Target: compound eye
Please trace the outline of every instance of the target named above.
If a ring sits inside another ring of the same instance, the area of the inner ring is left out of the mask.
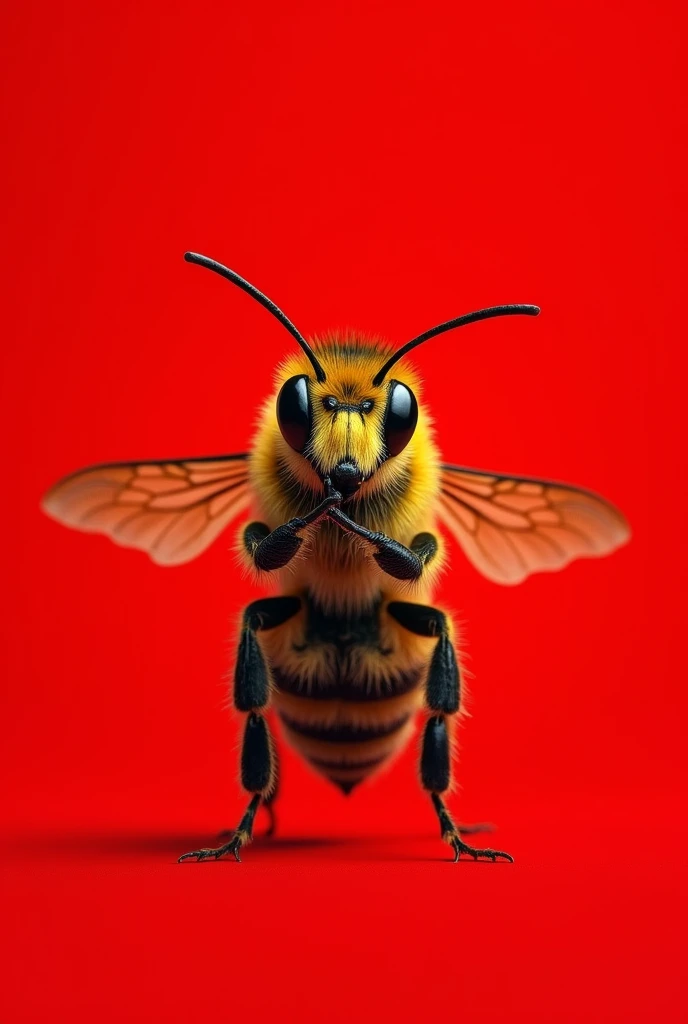
[[[311,411],[308,387],[308,379],[306,375],[298,375],[287,380],[279,392],[276,409],[279,428],[285,440],[293,450],[302,453],[306,446],[310,437],[311,419]]]
[[[390,457],[396,456],[406,447],[415,430],[418,417],[418,406],[416,398],[412,391],[402,382],[391,380],[390,389],[384,423],[384,439],[387,450]]]

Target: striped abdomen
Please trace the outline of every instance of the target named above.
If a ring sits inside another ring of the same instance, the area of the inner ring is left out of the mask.
[[[381,635],[379,606],[356,619],[323,615],[310,605],[301,628],[302,636],[293,635],[289,644],[281,643],[270,659],[273,682],[273,700],[287,741],[319,772],[335,783],[346,793],[365,778],[379,769],[404,746],[412,734],[414,714],[421,705],[427,663],[425,651],[411,650],[413,645],[400,636],[403,630],[386,625]]]
[[[286,739],[318,771],[337,784],[347,793],[367,776],[378,769],[405,745],[413,729],[413,716],[420,703],[420,688],[415,689],[399,697],[385,697],[363,702],[356,700],[329,700],[325,698],[326,689],[316,697],[286,695],[279,687],[273,695]],[[350,690],[354,696],[360,689],[353,683]]]

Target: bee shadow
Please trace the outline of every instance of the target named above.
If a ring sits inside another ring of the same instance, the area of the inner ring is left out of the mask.
[[[52,857],[77,859],[161,857],[176,859],[185,852],[207,846],[220,845],[222,841],[215,836],[186,831],[126,830],[58,830],[46,831],[32,830],[9,838],[4,844],[8,852],[23,859]],[[282,864],[286,860],[296,860],[294,854],[321,855],[323,860],[374,862],[439,862],[448,860],[447,855],[438,848],[436,856],[428,856],[423,849],[428,843],[428,835],[340,836],[267,836],[258,834],[245,859],[267,864],[276,856]]]

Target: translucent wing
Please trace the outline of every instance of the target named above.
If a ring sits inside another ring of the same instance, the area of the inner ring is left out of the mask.
[[[48,492],[43,500],[43,510],[61,523],[83,531],[104,533],[118,544],[143,550],[159,565],[175,565],[190,561],[204,551],[247,505],[249,496],[247,455],[239,454],[190,460],[108,464],[91,467],[64,478]]]
[[[507,585],[521,583],[530,573],[559,570],[577,557],[598,557],[610,553],[629,539],[630,529],[622,514],[610,503],[593,493],[565,484],[525,477],[514,477],[443,464],[441,478],[441,519],[459,543],[474,566],[485,576],[495,582]]]

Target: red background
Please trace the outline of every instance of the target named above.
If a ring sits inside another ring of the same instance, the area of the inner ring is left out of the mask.
[[[684,41],[678,3],[364,4],[47,4],[33,1],[4,7],[1,62],[5,120],[2,423],[6,487],[2,761],[5,835],[2,1020],[201,1020],[205,1014],[285,1020],[684,1021],[685,837],[680,805],[686,702],[682,607],[685,564],[684,392]],[[254,843],[243,862],[177,866],[174,859],[235,821],[244,802],[236,782],[237,726],[223,706],[233,621],[257,590],[237,577],[228,537],[195,563],[169,571],[107,541],[65,531],[39,513],[39,497],[60,475],[93,461],[242,451],[289,337],[257,304],[181,258],[188,247],[224,260],[267,291],[306,333],[351,325],[401,342],[442,320],[493,302],[537,302],[540,320],[491,321],[432,342],[417,354],[447,460],[567,479],[599,490],[624,509],[634,530],[632,544],[612,557],[505,590],[480,579],[457,550],[439,597],[462,621],[474,679],[454,805],[461,818],[497,820],[496,844],[514,853],[515,866],[449,862],[409,750],[391,773],[347,799],[285,754],[279,840]]]

